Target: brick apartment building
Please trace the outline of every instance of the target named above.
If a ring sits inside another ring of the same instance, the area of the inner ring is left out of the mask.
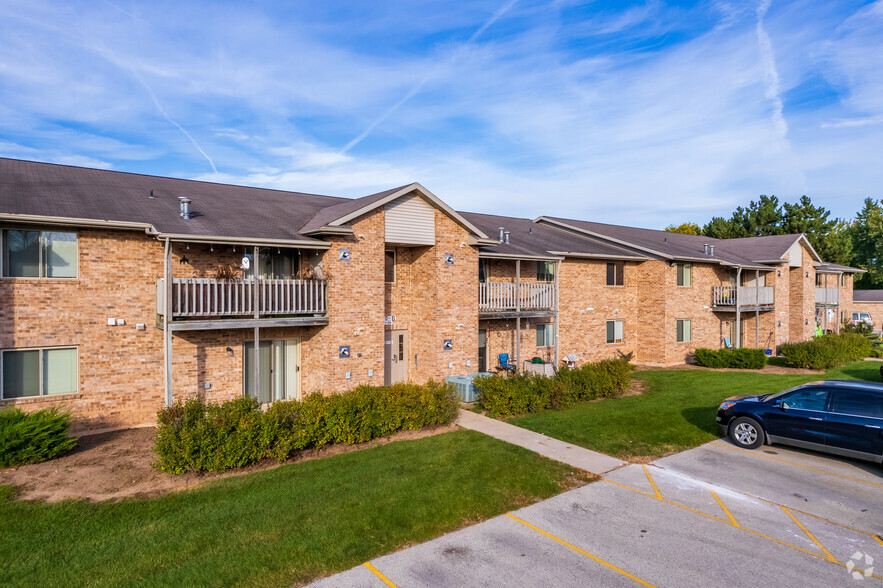
[[[0,161],[0,404],[32,409],[61,404],[73,411],[81,430],[102,430],[154,423],[156,409],[175,399],[196,394],[218,401],[249,393],[264,402],[348,389],[356,385],[416,381],[495,369],[503,352],[522,370],[535,356],[556,367],[565,357],[578,363],[629,353],[641,364],[668,365],[686,362],[696,347],[721,347],[726,338],[736,345],[773,349],[783,342],[810,339],[818,326],[836,331],[843,313],[851,312],[854,269],[823,262],[803,235],[724,240],[549,217],[532,220],[455,211],[417,183],[355,200],[4,159]]]

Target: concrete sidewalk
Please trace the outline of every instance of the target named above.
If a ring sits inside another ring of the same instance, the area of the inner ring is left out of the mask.
[[[577,446],[494,419],[461,409],[457,424],[464,428],[477,431],[497,439],[528,449],[546,457],[598,475],[602,474],[626,465],[626,462]]]

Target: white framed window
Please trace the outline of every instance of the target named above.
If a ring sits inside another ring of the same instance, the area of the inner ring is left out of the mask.
[[[283,340],[263,340],[259,342],[259,389],[256,397],[263,404],[281,400],[301,399],[300,358],[300,339],[285,339]],[[254,396],[254,340],[243,342],[243,395]]]
[[[536,341],[537,347],[549,347],[554,346],[554,338],[555,334],[554,327],[554,323],[546,323],[536,325]]]
[[[385,250],[385,283],[394,284],[396,280],[396,250]]]
[[[537,261],[537,281],[542,282],[554,282],[555,278],[555,262],[547,261]]]
[[[608,320],[606,323],[606,342],[609,344],[618,343],[622,343],[624,339],[623,333],[624,331],[624,320]]]
[[[3,350],[0,354],[0,395],[3,399],[10,399],[70,394],[78,392],[78,349],[74,347],[58,347],[56,348],[14,349]]]
[[[840,279],[840,286],[842,287],[846,287],[847,285],[847,274],[843,273],[845,274],[841,274]]]
[[[677,286],[682,287],[692,287],[692,264],[688,263],[677,263]]]
[[[78,274],[78,242],[77,233],[71,232],[16,229],[3,229],[2,234],[2,277],[57,278],[76,278]]]
[[[606,265],[606,286],[624,286],[624,262],[608,262]]]
[[[678,343],[685,342],[691,342],[692,338],[692,323],[691,319],[677,319],[676,323],[677,341]]]

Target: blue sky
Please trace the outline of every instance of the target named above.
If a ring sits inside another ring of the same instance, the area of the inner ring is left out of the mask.
[[[533,217],[545,214],[656,228],[689,220],[703,223],[765,193],[791,201],[805,193],[840,217],[853,217],[866,197],[883,197],[883,1],[636,2],[502,1],[213,2],[102,0],[79,1],[0,0],[0,156],[345,196],[360,196],[417,180],[457,209]]]

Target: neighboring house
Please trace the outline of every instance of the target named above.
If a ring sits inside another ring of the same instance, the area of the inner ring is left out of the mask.
[[[879,330],[883,324],[883,290],[854,290],[851,310],[846,316],[847,320],[852,318],[851,312],[865,312],[870,314],[873,319],[875,329]]]
[[[75,412],[79,429],[101,430],[153,423],[158,409],[176,399],[197,394],[218,401],[249,393],[264,402],[348,389],[357,385],[416,381],[495,369],[501,352],[522,370],[534,356],[554,365],[570,354],[585,362],[632,352],[638,363],[668,365],[684,362],[697,346],[718,348],[727,336],[737,345],[767,348],[812,336],[818,317],[822,324],[851,300],[853,269],[824,263],[802,235],[724,240],[548,217],[535,220],[457,212],[418,183],[350,199],[0,159],[0,403],[34,409],[61,403]]]

